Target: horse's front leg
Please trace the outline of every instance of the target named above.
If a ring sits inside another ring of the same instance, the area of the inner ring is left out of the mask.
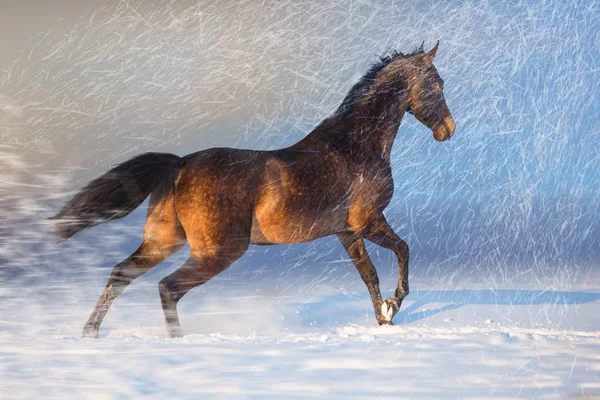
[[[349,233],[338,234],[338,237],[357,269],[362,279],[366,285],[370,294],[373,303],[376,319],[380,325],[387,325],[391,324],[391,318],[386,318],[382,312],[382,308],[383,303],[380,291],[377,273],[368,255],[363,239]]]
[[[388,298],[382,305],[382,313],[387,319],[391,320],[399,310],[403,300],[409,293],[408,273],[409,253],[409,248],[406,242],[399,237],[389,225],[384,216],[382,215],[361,235],[366,239],[380,246],[393,251],[396,255],[398,260],[399,274],[398,282],[394,298]]]

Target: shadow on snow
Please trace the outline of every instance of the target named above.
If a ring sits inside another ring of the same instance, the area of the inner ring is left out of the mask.
[[[600,293],[577,291],[573,292],[561,291],[504,289],[500,290],[490,289],[486,290],[450,290],[428,291],[414,291],[406,298],[407,306],[403,306],[393,321],[398,324],[405,324],[428,318],[440,313],[456,309],[466,305],[526,306],[539,305],[574,305],[590,303],[600,299]],[[372,313],[370,301],[367,295],[350,295],[338,294],[303,303],[294,304],[298,311],[302,311],[304,322],[319,321],[327,321],[338,323],[356,323],[356,313]],[[429,304],[442,306],[432,309],[418,310]],[[344,315],[348,316],[345,322],[338,318]],[[334,313],[333,309],[339,309],[344,311]],[[337,321],[330,320],[333,315],[337,317]]]

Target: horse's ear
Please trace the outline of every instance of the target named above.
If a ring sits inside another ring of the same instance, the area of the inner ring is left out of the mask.
[[[439,40],[438,40],[435,46],[429,52],[425,54],[424,59],[425,63],[429,64],[433,64],[432,63],[435,57],[439,44]]]
[[[423,40],[420,46],[417,51],[420,52],[424,52],[424,42]]]

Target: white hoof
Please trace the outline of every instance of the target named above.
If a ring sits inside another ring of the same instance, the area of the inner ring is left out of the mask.
[[[381,306],[381,309],[382,315],[386,321],[391,321],[393,316],[393,310],[391,306],[390,308],[386,302],[383,302]]]
[[[383,316],[384,320],[391,323],[391,321],[398,311],[398,306],[396,300],[391,298],[388,298],[382,303],[381,308],[382,318]]]

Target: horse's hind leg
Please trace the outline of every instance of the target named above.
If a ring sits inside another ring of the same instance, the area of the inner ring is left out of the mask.
[[[212,255],[203,255],[193,252],[184,265],[173,273],[162,280],[159,284],[159,290],[167,328],[170,337],[179,337],[183,336],[177,312],[177,304],[182,297],[192,289],[205,283],[221,272],[226,269],[245,252],[245,247],[243,250],[225,254],[220,256]]]
[[[175,213],[172,199],[168,199],[160,203],[160,207],[152,206],[150,207],[144,231],[144,240],[141,246],[129,257],[114,267],[105,289],[98,301],[83,330],[83,337],[98,337],[99,328],[112,303],[132,281],[166,259],[181,248],[185,242],[185,235]]]
[[[114,267],[105,289],[98,301],[83,330],[83,337],[98,337],[99,328],[101,323],[113,302],[132,281],[162,261],[167,258],[162,254],[158,254],[148,249],[148,245],[144,243],[129,257]]]

